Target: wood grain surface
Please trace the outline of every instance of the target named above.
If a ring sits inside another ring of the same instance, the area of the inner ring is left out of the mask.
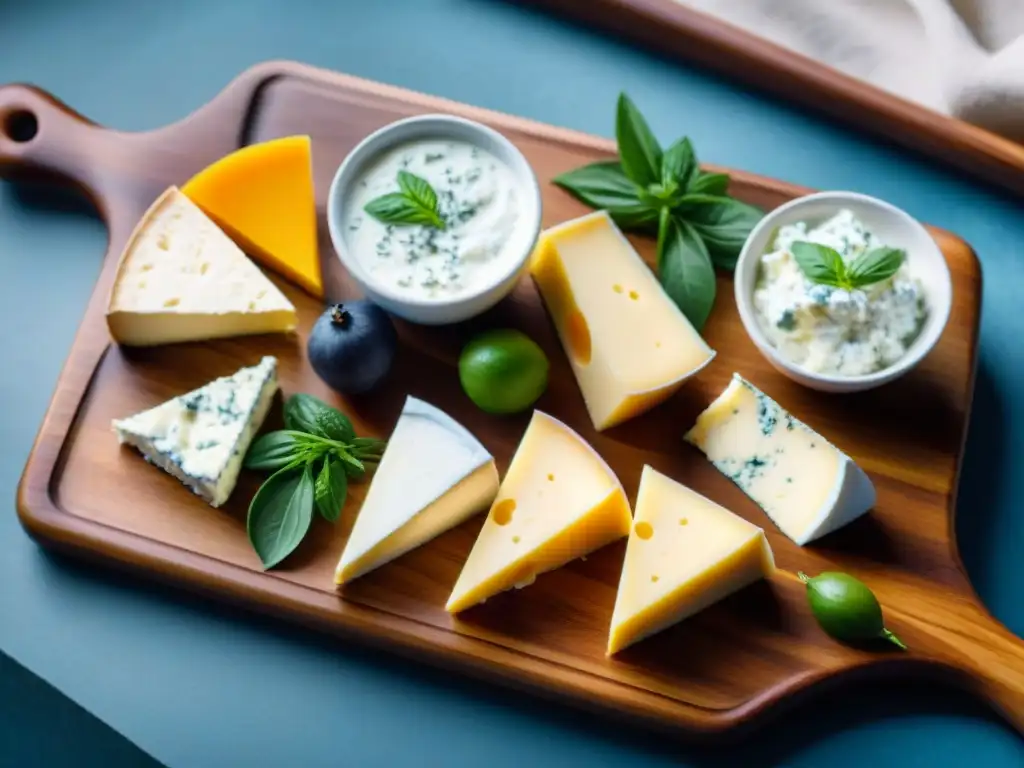
[[[690,736],[707,736],[759,722],[779,703],[858,675],[938,675],[983,695],[1017,727],[1024,727],[1024,645],[985,612],[963,573],[952,532],[956,484],[973,385],[982,279],[970,246],[948,232],[932,228],[955,278],[950,324],[936,349],[909,377],[870,393],[836,396],[804,389],[775,373],[744,334],[733,303],[729,276],[720,275],[719,299],[705,330],[718,358],[668,403],[603,435],[592,430],[580,394],[534,285],[527,278],[495,309],[463,325],[437,328],[398,323],[401,344],[395,371],[381,391],[348,401],[329,392],[304,362],[304,335],[321,308],[301,291],[277,281],[300,310],[300,336],[270,336],[127,351],[110,344],[102,316],[119,248],[143,211],[161,191],[241,145],[301,132],[312,136],[322,259],[332,299],[355,295],[326,237],[323,207],[330,178],[345,154],[367,133],[399,117],[443,110],[487,122],[507,135],[529,158],[543,185],[545,227],[587,210],[547,181],[556,173],[614,153],[612,142],[296,64],[272,61],[244,72],[212,102],[179,123],[151,133],[127,134],[96,127],[42,91],[20,85],[0,87],[0,126],[36,121],[37,132],[0,132],[0,174],[45,174],[67,180],[93,199],[110,229],[110,251],[19,486],[18,510],[25,528],[44,545],[93,559],[464,672]],[[645,461],[767,529],[780,570],[771,580],[751,587],[608,661],[604,650],[625,540],[540,578],[530,588],[501,595],[453,620],[443,606],[482,521],[479,516],[336,593],[331,574],[366,488],[358,484],[337,527],[319,522],[286,567],[264,574],[245,536],[244,511],[261,478],[246,472],[227,507],[216,511],[116,441],[109,422],[272,354],[280,359],[283,391],[315,393],[347,410],[362,433],[388,435],[409,392],[443,408],[482,439],[504,472],[530,415],[498,417],[479,412],[462,393],[454,369],[460,346],[474,331],[493,326],[517,326],[536,338],[552,360],[551,384],[537,406],[577,428],[612,465],[633,501]],[[878,502],[874,512],[815,544],[801,549],[780,534],[749,499],[680,439],[699,411],[724,388],[733,371],[739,371],[852,455],[878,485]],[[809,611],[797,571],[849,570],[871,585],[885,606],[888,625],[910,645],[910,652],[845,647],[823,635]],[[809,190],[734,171],[731,193],[768,209]],[[654,242],[638,236],[632,240],[649,261]]]
[[[1016,194],[1024,194],[1024,144],[914,103],[765,39],[736,26],[672,0],[527,0],[527,2],[667,55],[697,65],[863,131]]]

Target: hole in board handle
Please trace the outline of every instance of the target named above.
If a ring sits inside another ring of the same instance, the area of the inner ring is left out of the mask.
[[[33,112],[23,109],[16,109],[3,116],[0,126],[0,131],[8,138],[17,143],[26,143],[34,139],[38,132],[38,119]]]

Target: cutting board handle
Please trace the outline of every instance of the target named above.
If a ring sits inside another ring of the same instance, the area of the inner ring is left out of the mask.
[[[116,157],[120,134],[100,127],[45,91],[30,85],[12,84],[0,86],[0,177],[55,178],[71,183],[84,192],[103,213],[110,194],[109,177],[100,165]]]

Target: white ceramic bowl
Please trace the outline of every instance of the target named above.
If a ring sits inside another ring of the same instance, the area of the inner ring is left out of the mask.
[[[352,150],[338,168],[328,193],[327,216],[330,235],[338,257],[368,298],[394,314],[416,323],[434,325],[456,323],[481,313],[492,307],[512,290],[524,271],[540,232],[541,218],[541,194],[536,176],[524,156],[507,138],[487,126],[467,119],[445,114],[429,114],[404,119],[388,124],[368,136]],[[353,185],[367,167],[387,151],[400,144],[427,138],[434,139],[453,139],[473,144],[494,155],[512,170],[522,195],[520,220],[512,237],[506,244],[502,257],[510,266],[494,282],[482,284],[456,297],[436,300],[410,298],[373,279],[348,247],[342,221]]]
[[[948,321],[952,302],[951,276],[944,255],[926,229],[906,212],[882,200],[858,193],[842,191],[826,191],[797,198],[768,213],[749,235],[738,259],[734,281],[735,297],[742,322],[748,334],[765,358],[778,370],[798,383],[817,390],[840,393],[867,390],[895,380],[915,367],[932,349],[940,337]],[[770,342],[759,325],[753,303],[753,294],[758,276],[760,259],[776,227],[803,221],[816,225],[844,208],[851,210],[884,244],[905,250],[909,269],[924,285],[928,315],[919,335],[903,356],[892,366],[870,374],[853,376],[831,375],[809,371],[784,358]]]

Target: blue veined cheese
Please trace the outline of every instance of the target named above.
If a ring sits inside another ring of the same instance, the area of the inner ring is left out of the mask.
[[[136,447],[148,461],[160,467],[178,479],[215,508],[226,501],[234,489],[243,460],[254,435],[264,421],[278,386],[276,357],[265,356],[257,365],[241,369],[232,375],[219,378],[197,389],[174,398],[158,406],[112,423],[119,441]]]
[[[816,227],[800,222],[780,227],[769,252],[760,258],[758,282],[753,295],[754,310],[760,326],[770,342],[789,361],[811,372],[851,376],[867,374],[887,368],[899,360],[919,334],[927,315],[927,304],[923,285],[912,273],[907,259],[892,277],[858,289],[847,290],[813,282],[804,275],[790,251],[793,241],[804,241],[832,247],[849,263],[863,252],[885,245],[849,210],[843,209]]]
[[[845,454],[808,426],[794,417],[768,396],[735,372],[730,384],[699,417],[684,439],[702,451],[717,469],[729,478],[760,506],[782,532],[798,544],[803,545],[851,522],[872,508],[876,500],[876,490],[863,470]]]

